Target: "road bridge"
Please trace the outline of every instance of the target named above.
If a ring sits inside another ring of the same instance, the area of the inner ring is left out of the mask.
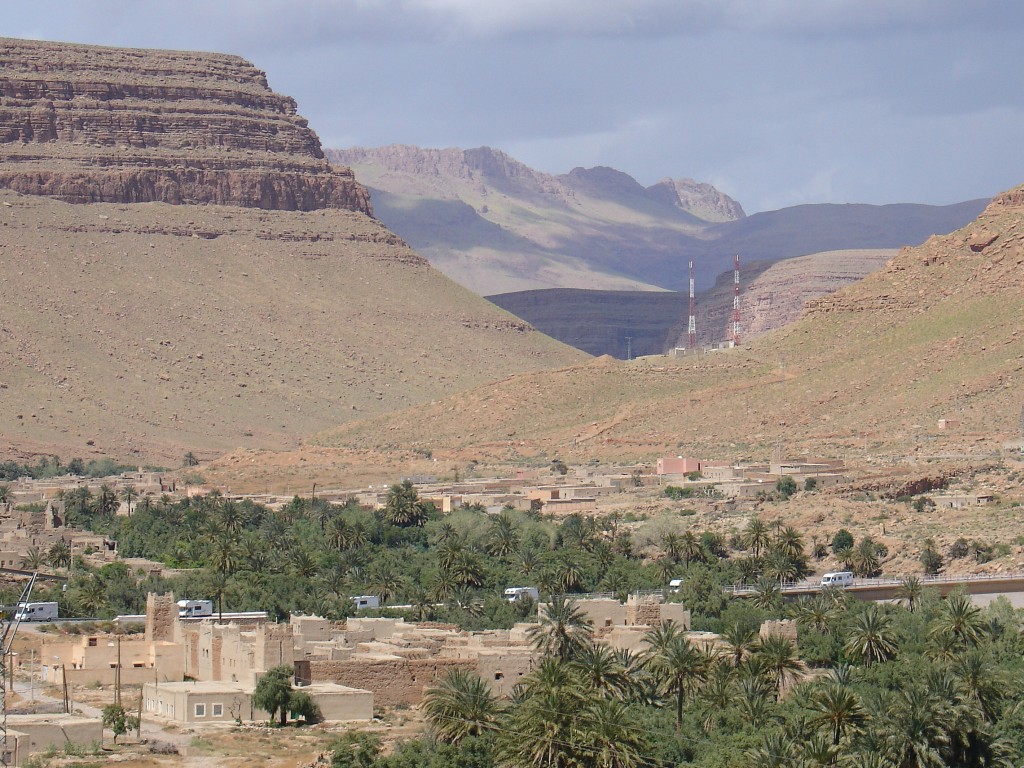
[[[977,602],[987,602],[1000,595],[1024,594],[1024,573],[1010,573],[969,576],[940,575],[932,576],[916,576],[923,587],[936,590],[940,595],[945,596],[958,589],[969,595],[988,598]],[[874,601],[896,599],[906,577],[856,578],[852,584],[841,589],[860,599]],[[826,589],[835,589],[835,587],[822,587],[820,581],[804,580],[796,582],[783,582],[780,590],[783,596],[795,598],[817,594]],[[757,592],[757,586],[743,584],[728,587],[726,591],[736,596],[751,596]]]

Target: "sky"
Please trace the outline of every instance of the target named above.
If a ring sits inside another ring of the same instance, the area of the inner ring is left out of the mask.
[[[293,96],[326,147],[375,146],[397,143],[431,147],[494,147],[540,171],[563,174],[575,167],[611,166],[648,185],[667,177],[707,181],[739,201],[748,213],[807,203],[951,203],[985,197],[1024,183],[1024,84],[1020,55],[1024,50],[1024,4],[1018,0],[377,0],[174,0],[157,4],[142,0],[36,0],[2,5],[0,36],[123,46],[217,51],[241,55],[266,72],[273,90]]]

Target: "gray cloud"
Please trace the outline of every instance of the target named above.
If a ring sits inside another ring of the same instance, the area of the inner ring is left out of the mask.
[[[950,202],[989,195],[1024,181],[1017,145],[1024,126],[1024,83],[1015,66],[1024,25],[1024,5],[1006,0],[974,4],[951,0],[447,0],[228,0],[161,4],[82,0],[5,7],[6,34],[102,44],[216,50],[241,54],[266,71],[272,87],[293,96],[327,145],[410,143],[428,146],[495,146],[544,171],[563,172],[575,166],[611,165],[649,184],[665,176],[690,176],[715,183],[753,211],[805,202]]]

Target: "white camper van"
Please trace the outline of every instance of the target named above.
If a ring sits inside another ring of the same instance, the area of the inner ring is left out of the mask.
[[[539,592],[537,588],[533,587],[511,587],[504,590],[504,599],[510,602],[514,602],[528,598],[532,599],[535,602],[539,601]]]
[[[26,602],[18,604],[15,618],[18,621],[44,621],[55,620],[59,618],[58,602]]]
[[[844,571],[840,572],[832,572],[824,574],[821,580],[821,587],[843,587],[852,586],[854,579],[854,574],[849,571]]]
[[[379,597],[372,595],[360,595],[351,597],[357,611],[367,609],[375,609],[380,607],[380,602]]]
[[[681,576],[670,580],[668,585],[670,593],[679,593],[684,582],[684,580]]]
[[[181,600],[177,601],[178,611],[179,618],[209,617],[213,615],[213,602],[210,600]]]

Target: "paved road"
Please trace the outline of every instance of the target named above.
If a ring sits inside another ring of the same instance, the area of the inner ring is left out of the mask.
[[[934,589],[944,596],[955,590],[960,589],[973,596],[976,603],[983,605],[1002,595],[1024,606],[1024,574],[1014,573],[977,576],[950,576],[918,577],[923,587]],[[872,579],[856,579],[852,585],[843,589],[859,599],[868,600],[887,600],[896,598],[902,584],[903,578],[876,578]],[[804,581],[782,586],[782,595],[796,597],[815,594],[823,591],[819,581]],[[754,586],[738,586],[730,590],[736,595],[749,595],[754,593]]]

